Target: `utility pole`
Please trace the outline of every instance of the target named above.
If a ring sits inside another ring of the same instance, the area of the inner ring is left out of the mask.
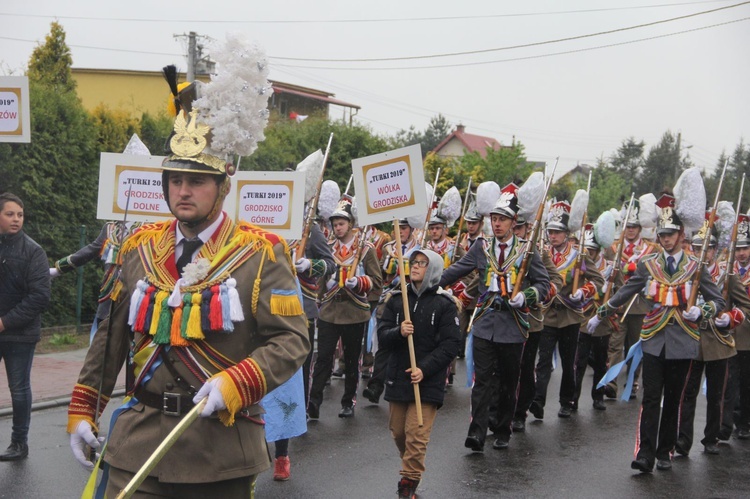
[[[188,36],[188,58],[187,72],[186,77],[188,82],[191,82],[195,80],[195,69],[197,61],[196,60],[197,55],[196,46],[196,33],[193,31],[191,31]]]
[[[681,132],[678,132],[676,142],[676,163],[674,169],[674,175],[669,185],[673,185],[678,177],[680,172],[681,154]]]

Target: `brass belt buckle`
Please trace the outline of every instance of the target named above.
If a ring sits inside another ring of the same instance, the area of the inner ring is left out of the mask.
[[[177,393],[163,392],[163,403],[162,414],[170,416],[181,416],[181,395]]]

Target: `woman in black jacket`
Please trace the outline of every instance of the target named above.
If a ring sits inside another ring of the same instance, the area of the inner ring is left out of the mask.
[[[23,202],[16,196],[9,193],[0,194],[0,359],[4,362],[12,401],[13,417],[11,444],[0,457],[0,461],[13,461],[26,458],[28,454],[27,444],[32,402],[30,374],[35,347],[40,338],[41,315],[50,301],[50,282],[47,257],[43,249],[23,232]]]
[[[399,497],[413,497],[425,468],[426,449],[436,412],[443,405],[446,370],[459,351],[460,339],[456,305],[452,296],[437,286],[443,271],[443,259],[435,252],[428,250],[417,250],[410,256],[410,281],[407,290],[411,321],[404,321],[403,299],[399,291],[395,292],[388,301],[378,327],[378,336],[381,347],[391,350],[386,372],[385,400],[390,403],[389,427],[402,459],[401,479],[398,485]],[[418,427],[413,384],[419,384],[423,418],[423,427]],[[411,371],[408,344],[408,335],[413,336],[416,364],[415,372]]]

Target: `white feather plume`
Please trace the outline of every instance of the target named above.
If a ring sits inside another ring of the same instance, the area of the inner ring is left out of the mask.
[[[493,181],[486,181],[478,185],[476,192],[476,200],[477,212],[484,217],[488,217],[491,211],[494,207],[500,197],[501,189],[497,183]]]
[[[604,211],[598,218],[594,225],[594,233],[596,241],[601,247],[606,248],[610,247],[613,243],[615,239],[616,225],[615,219],[611,211]]]
[[[619,239],[622,229],[622,220],[625,214],[616,208],[612,208],[608,211],[612,214],[612,216],[615,222],[615,239]]]
[[[638,217],[640,225],[644,228],[651,228],[656,227],[658,220],[659,213],[658,208],[656,205],[656,197],[650,192],[639,197],[639,210]]]
[[[544,197],[545,189],[544,174],[541,172],[533,172],[530,176],[519,188],[517,193],[519,210],[518,215],[523,217],[527,220],[532,220],[535,218],[538,208]]]
[[[424,211],[418,214],[407,217],[407,221],[412,228],[418,229],[422,229],[424,226],[428,211],[430,209],[432,201],[433,189],[429,183],[425,182],[425,189],[427,205],[425,207]]]
[[[731,240],[732,231],[736,220],[736,213],[732,203],[728,201],[719,201],[717,208],[717,218],[715,221],[715,225],[718,229],[719,237],[718,241],[720,248],[728,247]]]
[[[576,232],[580,231],[584,213],[587,210],[589,198],[589,194],[586,190],[578,189],[571,204],[570,216],[569,218],[568,227],[571,232]]]
[[[706,201],[706,195],[700,168],[693,167],[686,170],[680,175],[674,188],[675,206],[675,210],[683,224],[686,233],[691,233],[697,230],[702,226],[705,219]]]
[[[225,157],[232,154],[248,156],[254,152],[259,142],[263,141],[265,137],[263,131],[268,121],[267,101],[272,94],[271,86],[267,79],[269,70],[264,51],[260,47],[249,41],[241,33],[228,33],[225,42],[213,42],[210,51],[212,58],[217,64],[218,74],[211,74],[211,82],[200,87],[199,97],[194,103],[194,107],[200,110],[201,121],[212,127],[212,136],[209,153],[219,157]]]
[[[452,226],[457,219],[461,216],[462,200],[459,192],[456,186],[453,186],[447,190],[440,200],[437,210],[437,215],[446,220],[448,227]]]
[[[324,155],[320,149],[319,149],[308,156],[296,166],[296,172],[305,172],[305,202],[309,202],[314,197],[317,192],[318,185],[322,172]]]
[[[332,180],[325,180],[321,187],[321,192],[318,201],[318,213],[322,219],[327,221],[334,211],[341,196],[340,188],[336,182]]]
[[[353,224],[354,227],[359,227],[358,218],[358,208],[356,196],[352,196],[351,198],[352,206],[351,204],[352,215],[354,219]]]

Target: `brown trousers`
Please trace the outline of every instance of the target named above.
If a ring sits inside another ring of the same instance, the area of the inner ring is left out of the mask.
[[[402,462],[401,476],[413,480],[419,481],[425,469],[426,450],[433,424],[437,411],[437,405],[422,402],[423,427],[419,427],[417,421],[416,403],[390,402],[389,428],[398,449]]]
[[[131,497],[135,499],[155,499],[159,498],[200,499],[211,497],[215,497],[239,499],[253,499],[256,475],[228,480],[208,483],[162,483],[156,477],[148,476]],[[118,468],[110,467],[109,479],[107,484],[106,497],[115,498],[123,488],[124,489],[135,474]]]

